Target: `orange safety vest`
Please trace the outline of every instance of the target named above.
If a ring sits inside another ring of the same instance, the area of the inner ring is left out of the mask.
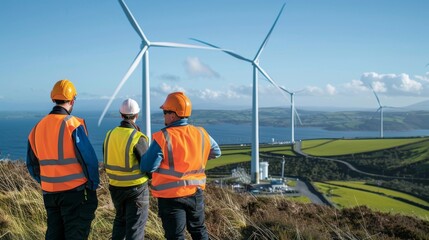
[[[49,114],[38,123],[32,130],[28,138],[32,149],[35,155],[39,159],[41,186],[42,190],[49,192],[58,192],[73,189],[86,183],[87,179],[84,174],[81,164],[78,161],[75,152],[72,134],[75,129],[81,125],[85,126],[84,120],[75,117],[71,115]]]
[[[151,192],[154,197],[168,198],[172,198],[188,196],[194,194],[199,186],[204,191],[206,181],[205,168],[210,152],[210,139],[208,134],[203,128],[195,127],[190,124],[185,126],[165,128],[160,131],[153,134],[153,138],[160,146],[164,157],[159,167],[152,175]]]

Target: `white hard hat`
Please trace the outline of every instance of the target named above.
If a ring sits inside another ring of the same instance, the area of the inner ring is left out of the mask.
[[[127,99],[122,102],[120,109],[120,113],[130,115],[138,114],[140,111],[140,109],[138,103],[134,100],[130,98]]]

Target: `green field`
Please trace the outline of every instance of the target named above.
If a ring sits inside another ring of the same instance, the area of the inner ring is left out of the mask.
[[[328,184],[340,185],[348,187],[361,189],[379,193],[388,196],[390,196],[404,199],[429,207],[429,203],[421,199],[408,194],[388,189],[381,187],[370,185],[365,184],[365,182],[357,181],[329,181]]]
[[[385,149],[406,145],[419,142],[428,140],[428,138],[398,138],[396,139],[328,139],[308,140],[302,141],[301,147],[303,152],[310,155],[317,156],[332,156],[345,155],[366,152],[370,152]]]
[[[232,155],[224,155],[220,157],[217,159],[209,160],[207,163],[206,170],[211,170],[209,169],[215,168],[221,166],[237,163],[243,162],[247,162],[251,160],[251,156],[247,154],[234,154]]]
[[[381,188],[370,188],[369,186],[365,186],[362,182],[350,182],[334,181],[336,182],[323,183],[317,182],[313,184],[333,203],[340,208],[351,208],[357,206],[365,205],[374,210],[394,214],[399,214],[412,216],[416,216],[429,221],[429,211],[421,208],[395,199],[388,196],[400,196],[408,200],[414,200],[415,202],[424,203],[427,207],[428,203],[422,200],[413,197],[409,195],[394,191]],[[343,187],[331,184],[330,183],[340,184],[346,186],[346,185],[359,188],[379,191],[379,193],[375,193]]]
[[[423,219],[429,220],[429,211],[424,208],[429,207],[429,203],[423,200],[408,194],[375,186],[367,185],[361,181],[348,182],[344,181],[331,181],[326,183],[315,183],[319,190],[327,196],[331,202],[340,208],[350,208],[356,206],[365,205],[374,210],[388,213],[416,216]],[[302,148],[305,153],[316,156],[325,156],[348,155],[360,153],[364,153],[368,159],[376,159],[382,156],[390,156],[392,151],[403,153],[407,153],[404,158],[397,158],[393,163],[399,166],[406,166],[420,161],[420,170],[429,163],[424,161],[428,158],[427,153],[429,138],[396,138],[392,139],[340,139],[308,140],[302,141]],[[222,152],[222,156],[218,159],[209,161],[206,169],[211,169],[226,165],[244,162],[249,162],[251,159],[251,146],[229,145],[231,146],[221,146]],[[292,157],[297,156],[293,153],[291,145],[261,145],[259,150],[261,154],[268,153]],[[292,199],[295,201],[306,202],[310,201],[305,197]]]

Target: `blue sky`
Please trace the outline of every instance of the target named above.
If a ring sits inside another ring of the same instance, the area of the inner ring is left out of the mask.
[[[323,1],[291,0],[286,2],[286,6],[260,58],[260,64],[278,84],[291,91],[305,90],[296,95],[296,107],[301,108],[317,107],[366,108],[377,108],[377,102],[367,84],[371,84],[378,94],[383,105],[401,107],[427,100],[429,95],[429,67],[425,67],[429,62],[429,32],[428,1],[370,0],[327,0]],[[79,94],[76,108],[89,109],[101,112],[139,50],[141,40],[129,23],[118,2],[113,0],[109,1],[18,0],[1,2],[0,13],[0,82],[0,110],[48,110],[52,105],[49,98],[50,89],[57,80],[67,78],[74,82]],[[147,1],[127,0],[127,4],[150,41],[163,41],[198,44],[188,38],[198,38],[234,51],[248,58],[253,58],[285,1],[276,0],[264,1],[251,0],[189,1]],[[150,52],[150,77],[152,110],[156,110],[170,91],[184,90],[191,98],[196,109],[214,108],[223,109],[251,108],[252,68],[249,63],[240,61],[220,52],[188,49],[169,49],[151,47]],[[289,100],[275,89],[261,76],[259,82],[260,106],[288,106]],[[140,65],[118,94],[118,101],[128,96],[141,101],[141,67]],[[110,110],[116,110],[118,103],[114,102]]]

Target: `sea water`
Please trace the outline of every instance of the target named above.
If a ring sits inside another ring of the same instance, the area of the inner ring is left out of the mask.
[[[29,133],[36,123],[43,117],[45,113],[30,114],[0,114],[0,159],[24,160],[26,157],[27,146],[28,142],[27,138]],[[215,140],[220,144],[251,144],[252,128],[250,124],[209,124],[202,125]],[[99,114],[94,113],[78,112],[74,115],[85,119],[89,134],[89,138],[95,149],[98,159],[102,161],[102,145],[107,131],[119,125],[121,120],[120,116],[104,118],[101,125],[97,126]],[[364,137],[374,138],[379,136],[379,131],[330,131],[318,128],[295,127],[295,140],[299,140],[321,138],[349,138]],[[288,127],[259,126],[259,137],[260,143],[270,143],[289,142],[291,135],[291,129]],[[384,137],[406,137],[429,136],[429,130],[411,130],[407,131],[384,131]],[[151,128],[152,133],[164,127],[162,124],[152,124]],[[136,124],[142,125],[141,118]]]

